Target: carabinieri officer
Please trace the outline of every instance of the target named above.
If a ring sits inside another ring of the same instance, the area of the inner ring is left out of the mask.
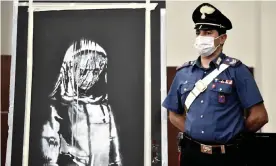
[[[262,96],[252,75],[247,66],[239,60],[226,55],[222,52],[227,36],[226,31],[232,29],[232,25],[231,21],[212,5],[207,3],[203,3],[194,10],[192,17],[195,24],[196,38],[194,45],[199,55],[196,60],[187,62],[177,69],[177,71],[167,96],[162,105],[169,110],[169,118],[172,124],[184,133],[182,144],[181,166],[235,166],[244,165],[243,158],[240,149],[240,135],[245,132],[255,132],[268,122],[268,116],[264,105]],[[244,111],[248,114],[245,119]]]

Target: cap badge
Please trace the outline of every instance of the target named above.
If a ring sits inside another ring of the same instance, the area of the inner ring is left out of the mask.
[[[211,14],[216,10],[212,7],[208,6],[202,6],[200,9],[200,13],[202,14],[201,17],[201,19],[205,19],[206,17],[205,13],[206,14]]]

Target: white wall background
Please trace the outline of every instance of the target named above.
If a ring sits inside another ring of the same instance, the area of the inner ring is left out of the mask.
[[[11,55],[11,44],[12,26],[12,20],[13,8],[12,1],[4,1],[0,0],[1,2],[1,55]]]
[[[265,2],[235,1],[230,2],[220,1],[210,2],[221,10],[232,21],[233,29],[228,32],[228,38],[225,47],[224,52],[228,55],[239,59],[249,66],[251,66],[255,68],[256,79],[264,98],[269,115],[269,123],[263,128],[263,132],[276,132],[276,102],[273,104],[276,94],[276,74],[273,69],[273,68],[276,63],[275,43],[276,37],[275,28],[276,30],[276,2],[270,1]],[[192,21],[192,12],[202,2],[190,1],[175,1],[169,0],[167,3],[167,25],[166,30],[167,48],[167,66],[178,66],[189,60],[195,59],[196,55],[193,46],[195,35],[194,25]],[[11,50],[12,5],[11,1],[1,2],[1,54],[11,55]]]
[[[276,102],[273,104],[276,94],[275,81],[276,74],[272,68],[275,64],[276,60],[275,45],[276,33],[274,33],[276,26],[276,2],[271,1],[265,2],[234,1],[230,2],[222,1],[208,1],[222,11],[232,22],[233,26],[232,30],[228,31],[228,38],[225,45],[224,52],[228,55],[239,59],[247,65],[255,68],[256,80],[263,95],[269,116],[269,122],[262,130],[262,132],[276,132]],[[196,1],[175,1],[169,0],[166,5],[167,11],[167,28],[166,36],[167,40],[167,66],[178,66],[189,60],[194,60],[197,56],[193,47],[195,36],[194,24],[192,20],[192,13],[195,8],[203,2]]]

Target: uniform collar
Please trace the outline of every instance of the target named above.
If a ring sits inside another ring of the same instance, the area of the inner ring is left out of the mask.
[[[222,63],[226,57],[227,56],[223,53],[219,53],[221,54],[216,58],[213,60],[212,59],[212,63],[214,63],[216,67],[216,68],[220,68],[219,67]]]
[[[216,58],[210,62],[210,68],[215,68],[213,67],[219,68],[219,67],[222,63],[226,56],[224,53],[220,53],[220,55]],[[202,64],[201,66],[201,62],[200,55],[195,62],[194,65],[195,66],[203,69]]]

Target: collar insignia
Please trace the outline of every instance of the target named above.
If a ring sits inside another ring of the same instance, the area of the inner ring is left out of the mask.
[[[216,62],[217,66],[218,64],[219,66],[222,59],[219,57]]]

